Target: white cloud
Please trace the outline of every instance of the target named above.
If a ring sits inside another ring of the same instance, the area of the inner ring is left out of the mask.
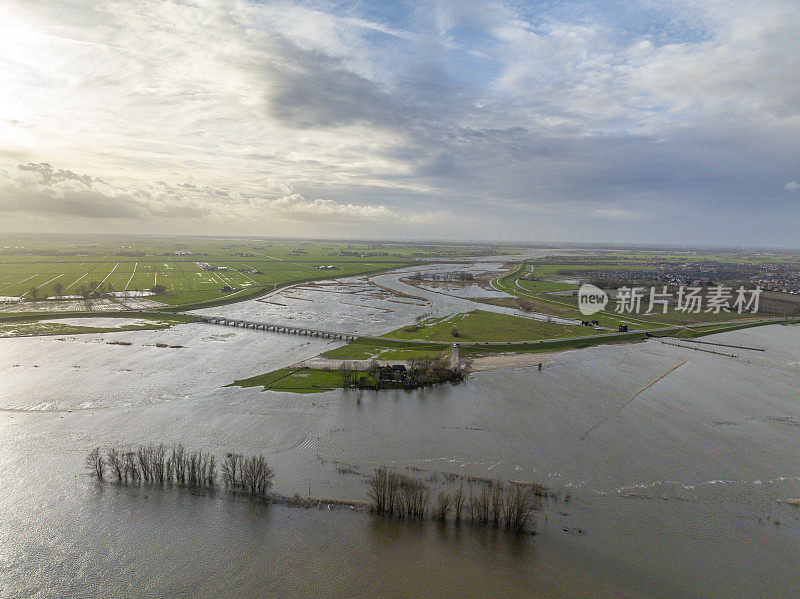
[[[606,208],[598,208],[591,211],[592,215],[597,217],[620,220],[634,220],[642,217],[637,213],[627,209],[615,207],[608,207]]]
[[[416,223],[431,221],[441,216],[433,213],[399,212],[384,205],[341,203],[328,199],[308,200],[298,193],[274,197],[266,197],[260,194],[244,196],[238,192],[194,185],[190,183],[170,184],[162,181],[148,182],[99,178],[55,167],[47,163],[29,163],[12,168],[0,166],[0,213],[24,212],[41,216],[55,217],[153,220],[166,218],[184,220],[212,218],[220,222],[248,219],[253,222],[261,222],[266,218],[298,222],[337,224],[373,224],[403,221]],[[273,190],[290,191],[292,186],[284,182],[267,180],[261,191],[266,194]]]
[[[469,214],[486,235],[529,230],[540,223],[532,216],[564,204],[612,229],[615,220],[647,215],[660,205],[703,208],[711,215],[735,209],[741,215],[794,210],[768,198],[777,180],[794,179],[800,150],[800,57],[795,48],[800,32],[800,6],[793,0],[676,0],[668,4],[633,0],[627,9],[656,15],[642,30],[640,20],[548,3],[526,14],[525,3],[436,1],[416,4],[406,20],[381,15],[383,7],[293,1],[201,0],[10,0],[0,6],[0,155],[14,161],[0,185],[0,207],[8,213],[91,215],[128,222],[131,230],[146,230],[155,219],[182,214],[220,224],[222,233],[234,217],[260,233],[265,214],[295,222],[294,235],[330,224],[331,233],[355,230],[359,223],[376,223],[393,232],[439,222],[443,233],[461,234],[463,224],[440,214]],[[568,213],[554,209],[541,231],[571,230]],[[22,171],[15,164],[45,161],[62,167]],[[660,225],[653,224],[648,236],[657,239]]]
[[[279,217],[291,220],[337,223],[368,223],[391,222],[400,218],[400,214],[382,205],[369,205],[341,204],[331,200],[316,199],[308,200],[299,194],[293,194],[272,200],[257,200],[256,205],[263,208],[269,213]]]

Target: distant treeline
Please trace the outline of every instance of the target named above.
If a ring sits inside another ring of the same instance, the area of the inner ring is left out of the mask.
[[[374,513],[410,519],[424,519],[428,517],[443,522],[450,519],[457,524],[464,520],[477,525],[498,527],[502,525],[515,532],[522,532],[530,528],[532,513],[537,504],[537,497],[533,488],[521,483],[510,483],[506,486],[500,481],[482,481],[476,492],[471,486],[467,492],[462,485],[453,494],[440,491],[431,505],[429,488],[419,479],[379,467],[369,479],[369,496]]]

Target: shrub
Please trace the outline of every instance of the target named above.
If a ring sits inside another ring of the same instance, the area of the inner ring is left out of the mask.
[[[452,498],[448,493],[441,491],[437,496],[435,512],[434,517],[440,521],[445,521],[450,511],[452,504]]]

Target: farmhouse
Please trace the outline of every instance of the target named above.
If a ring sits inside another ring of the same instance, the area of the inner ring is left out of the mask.
[[[406,379],[407,370],[404,365],[387,365],[379,368],[379,381],[397,381],[402,382]]]

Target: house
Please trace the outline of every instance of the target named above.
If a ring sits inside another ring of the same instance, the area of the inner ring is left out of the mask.
[[[379,368],[379,375],[378,377],[380,381],[397,381],[402,382],[406,379],[407,370],[404,365],[387,365]]]

